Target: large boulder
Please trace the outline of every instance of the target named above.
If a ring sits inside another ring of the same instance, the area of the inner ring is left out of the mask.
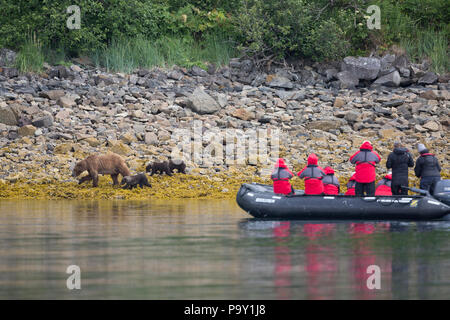
[[[339,72],[336,76],[340,82],[341,86],[341,88],[353,88],[359,84],[359,80],[357,76],[356,76],[352,73],[348,71],[341,71],[343,72]]]
[[[220,109],[220,105],[208,94],[204,90],[200,88],[196,88],[192,94],[188,98],[185,102],[185,106],[189,108],[193,111],[199,114],[211,114],[216,112]]]
[[[389,87],[397,87],[400,85],[401,79],[400,75],[398,71],[395,71],[391,73],[381,77],[377,79],[374,83],[374,84],[381,85]]]
[[[387,54],[383,56],[380,61],[381,66],[380,71],[378,75],[380,77],[386,75],[395,71],[396,70],[393,64],[395,61],[395,55],[389,54]]]
[[[381,63],[378,58],[358,57],[359,58],[351,57],[346,57],[341,65],[341,71],[347,71],[357,78],[361,80],[372,80],[376,79],[379,73],[381,67]]]

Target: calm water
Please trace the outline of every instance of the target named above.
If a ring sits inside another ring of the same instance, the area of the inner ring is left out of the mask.
[[[331,223],[315,222],[259,221],[251,219],[235,205],[234,201],[186,201],[165,202],[145,201],[0,201],[0,299],[70,299],[87,298],[110,299],[117,298],[150,299],[400,299],[450,299],[450,221],[426,222],[341,222]],[[66,270],[69,265],[78,265],[81,270],[81,290],[68,290],[66,286],[67,275]],[[378,265],[381,270],[381,290],[369,290],[365,283],[369,276],[366,272],[368,265]]]

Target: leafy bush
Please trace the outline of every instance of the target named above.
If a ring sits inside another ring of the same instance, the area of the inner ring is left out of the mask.
[[[16,48],[27,41],[25,35],[34,32],[40,40],[44,46],[65,48],[71,54],[84,53],[94,48],[103,47],[114,38],[123,37],[130,37],[142,34],[148,37],[157,37],[165,31],[168,14],[165,6],[150,1],[140,0],[107,0],[103,1],[89,0],[32,0],[26,1],[4,0],[2,6],[2,14],[0,18],[0,46],[6,46]],[[70,30],[67,26],[67,19],[72,15],[65,11],[71,5],[78,5],[81,10],[81,29]]]
[[[241,12],[237,17],[238,28],[242,33],[240,38],[244,48],[249,54],[264,55],[275,55],[279,57],[294,56],[308,57],[315,60],[330,59],[337,59],[348,53],[349,43],[345,33],[334,19],[326,15],[320,15],[323,11],[317,3],[304,0],[276,0],[272,1],[256,0],[244,0]]]

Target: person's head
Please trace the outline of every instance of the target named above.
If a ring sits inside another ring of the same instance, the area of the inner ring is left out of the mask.
[[[335,171],[329,166],[328,166],[324,168],[324,173],[327,175],[334,175]]]
[[[397,141],[395,142],[394,143],[394,149],[401,148],[403,148],[403,146],[401,142]]]
[[[371,141],[364,141],[361,146],[360,149],[361,150],[368,150],[372,151],[373,149],[373,147],[371,143],[369,142]]]
[[[308,156],[307,164],[310,165],[317,165],[318,163],[318,157],[313,153]]]
[[[283,158],[279,158],[276,163],[275,166],[275,168],[287,168],[287,166]]]
[[[424,144],[418,144],[418,152],[421,153],[419,154],[428,153],[428,150]]]

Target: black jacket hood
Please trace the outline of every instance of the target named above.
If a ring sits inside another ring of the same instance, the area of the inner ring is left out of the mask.
[[[396,154],[400,155],[408,152],[408,149],[403,147],[399,148],[395,148],[393,152]]]

